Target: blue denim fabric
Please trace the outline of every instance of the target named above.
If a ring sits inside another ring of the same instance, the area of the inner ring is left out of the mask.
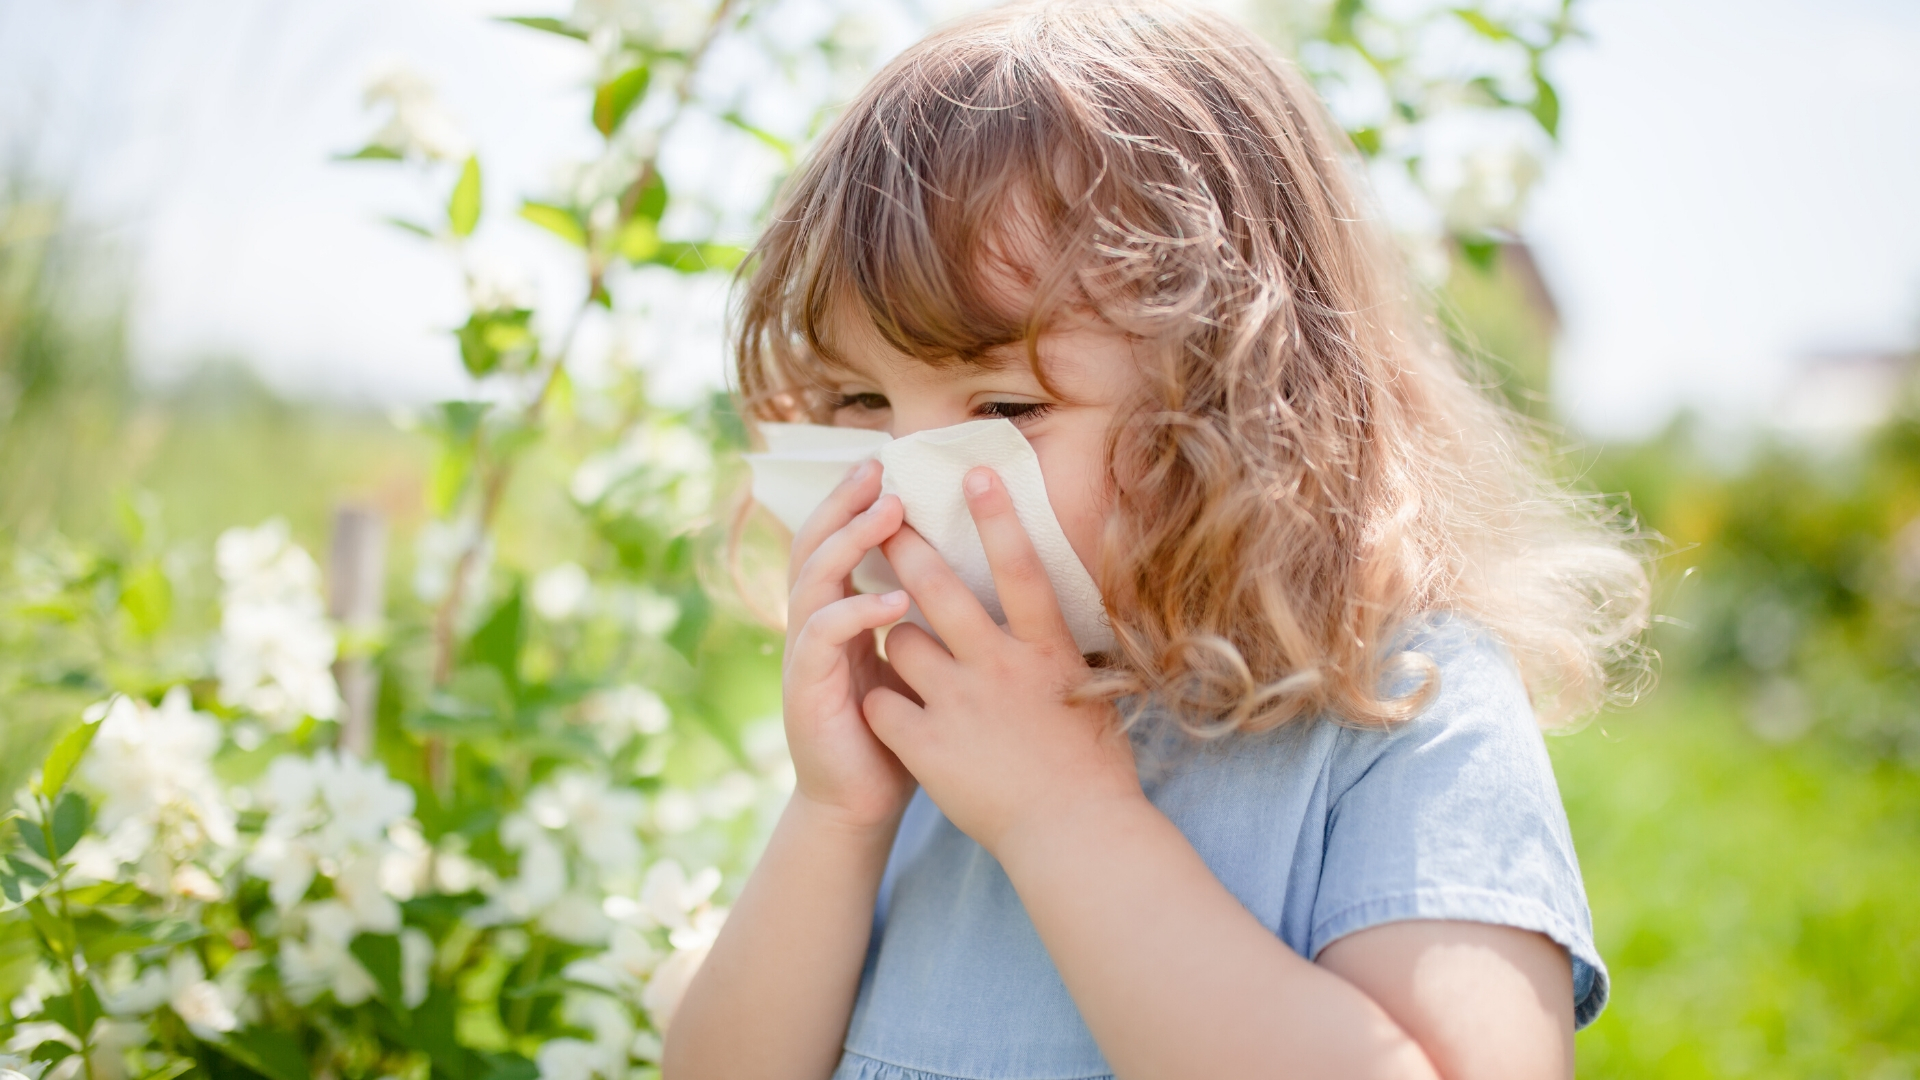
[[[1263,924],[1308,959],[1342,936],[1376,925],[1407,919],[1450,919],[1507,925],[1543,933],[1569,950],[1576,1024],[1596,1018],[1609,994],[1606,970],[1594,946],[1582,880],[1549,760],[1517,671],[1498,642],[1457,619],[1445,619],[1412,637],[1409,645],[1438,663],[1441,682],[1436,700],[1418,718],[1384,733],[1321,722],[1273,734],[1195,745],[1165,725],[1147,725],[1135,739],[1146,794],[1180,828],[1222,882]],[[906,812],[880,889],[873,937],[836,1080],[1095,1080],[1112,1076],[1004,872],[993,858],[953,826],[921,791]]]

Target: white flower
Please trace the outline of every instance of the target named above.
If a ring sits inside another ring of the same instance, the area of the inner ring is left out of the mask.
[[[604,1056],[593,1044],[573,1038],[551,1039],[541,1045],[536,1054],[536,1064],[539,1080],[591,1080],[596,1076],[608,1076],[600,1071]]]
[[[731,819],[752,806],[757,801],[759,790],[752,777],[741,771],[735,770],[723,775],[712,785],[701,792],[699,798],[702,810],[710,818],[717,820]]]
[[[528,794],[527,811],[531,819],[546,829],[565,830],[582,854],[608,876],[618,876],[638,866],[643,854],[637,831],[647,812],[644,797],[632,789],[610,785],[604,778],[580,772],[566,772]]]
[[[322,751],[314,755],[313,763],[321,795],[330,814],[330,825],[352,843],[372,844],[384,838],[389,828],[412,813],[415,803],[414,791],[406,785],[390,779],[383,764],[376,761],[363,761],[351,756]]]
[[[361,855],[344,864],[332,877],[336,898],[350,914],[358,930],[382,934],[396,933],[400,928],[401,913],[398,906],[382,887],[380,858],[373,855]]]
[[[287,993],[298,1004],[308,1004],[322,993],[331,991],[338,1004],[350,1007],[370,999],[376,988],[375,982],[350,952],[350,943],[359,931],[355,917],[342,904],[329,900],[310,905],[300,910],[305,931],[301,938],[289,937],[282,939],[278,963]]]
[[[725,912],[709,910],[701,914],[694,924],[674,934],[675,951],[654,971],[643,992],[641,1002],[652,1021],[654,1029],[663,1035],[668,1031],[674,1014],[688,986],[707,957],[725,919]]]
[[[628,684],[614,687],[593,694],[583,704],[583,714],[593,726],[596,738],[607,753],[611,754],[637,735],[657,735],[667,730],[671,723],[671,713],[658,695],[646,687]]]
[[[165,1004],[198,1036],[206,1040],[238,1028],[238,1020],[227,992],[209,980],[197,954],[185,949],[170,956],[165,966],[152,966],[134,975],[132,958],[123,954],[108,970],[107,977],[97,983],[103,1007],[112,1016],[130,1017],[148,1014]]]
[[[407,821],[390,826],[387,833],[391,845],[380,863],[380,877],[383,890],[398,900],[410,900],[427,887],[433,866],[434,852],[417,828]]]
[[[616,992],[623,992],[636,999],[647,977],[661,960],[659,952],[642,932],[631,926],[619,925],[612,930],[606,951],[594,957],[572,961],[562,973],[568,978]],[[610,902],[617,898],[609,898],[608,914],[613,915],[618,908]]]
[[[182,950],[170,958],[168,966],[169,1005],[197,1036],[203,1039],[211,1039],[238,1028],[238,1019],[221,988],[209,981],[198,957],[190,951]]]
[[[567,890],[569,880],[564,852],[553,835],[525,815],[509,814],[501,823],[499,836],[502,846],[519,854],[518,874],[497,888],[487,903],[469,914],[469,922],[481,926],[524,921],[534,917],[551,905]]]
[[[698,801],[687,791],[676,789],[665,789],[655,797],[653,818],[655,826],[663,833],[670,835],[686,832],[700,823],[701,813]]]
[[[577,889],[564,894],[551,904],[540,916],[539,925],[545,932],[558,939],[581,945],[598,945],[605,944],[613,927],[598,896]]]
[[[715,868],[709,867],[688,878],[682,866],[674,859],[663,859],[649,868],[640,891],[639,909],[657,925],[673,930],[685,929],[693,926],[690,916],[709,900],[721,882],[721,873]]]
[[[13,1054],[0,1054],[0,1080],[39,1080],[47,1067],[47,1062],[35,1062]]]
[[[177,685],[165,695],[159,709],[122,695],[89,710],[89,714],[103,713],[92,745],[81,766],[82,778],[102,795],[97,829],[110,837],[129,821],[150,841],[156,828],[189,847],[204,841],[225,847],[236,843],[234,814],[221,797],[209,763],[220,744],[220,728],[214,720],[194,711],[186,687]]]
[[[324,871],[333,881],[340,903],[360,928],[391,933],[399,926],[399,913],[391,895],[425,872],[409,863],[423,856],[393,840],[411,838],[417,848],[425,844],[405,821],[415,805],[412,789],[388,777],[383,765],[323,750],[309,757],[285,754],[271,763],[257,795],[261,805],[269,811],[264,827],[245,863],[249,872],[269,881],[269,896],[283,911],[303,899],[316,876]]]
[[[518,266],[481,254],[474,254],[468,258],[467,284],[470,304],[478,312],[511,311],[532,308],[535,301],[532,288],[525,275]]]
[[[337,653],[336,637],[324,618],[319,569],[310,556],[291,540],[286,522],[275,518],[254,529],[236,528],[225,531],[216,543],[216,564],[223,583],[221,634],[215,662],[222,701],[249,709],[278,730],[290,730],[304,715],[327,720],[337,717],[341,701],[330,669]]]
[[[404,156],[440,160],[464,160],[471,152],[471,143],[439,102],[431,83],[416,71],[401,65],[394,65],[381,72],[368,82],[364,92],[364,102],[370,108],[385,106],[392,108],[386,124],[372,137],[372,143]]]
[[[201,867],[189,863],[180,865],[175,871],[170,882],[172,892],[183,897],[208,902],[217,902],[225,898],[225,891],[217,881]]]
[[[536,577],[531,588],[531,602],[536,611],[545,619],[555,622],[565,621],[581,612],[591,592],[591,581],[586,571],[576,563],[565,562],[548,569]]]
[[[570,494],[581,504],[597,504],[618,495],[611,508],[621,512],[661,519],[671,527],[682,527],[707,510],[713,497],[712,456],[707,443],[687,427],[671,424],[644,424],[632,429],[616,448],[588,458],[577,469],[569,485]]]

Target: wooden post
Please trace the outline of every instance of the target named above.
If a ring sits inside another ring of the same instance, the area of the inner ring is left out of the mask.
[[[335,510],[331,543],[328,609],[346,639],[363,642],[379,631],[384,611],[386,525],[378,511],[366,506],[344,505]],[[340,719],[340,745],[343,750],[363,758],[372,754],[379,674],[363,648],[350,648],[335,662],[334,672],[344,708]]]

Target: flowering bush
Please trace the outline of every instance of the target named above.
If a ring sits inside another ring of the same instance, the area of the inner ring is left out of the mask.
[[[576,568],[546,574],[534,590],[550,593],[539,625],[510,628],[523,641],[511,664],[465,663],[413,720],[432,732],[453,723],[490,749],[451,753],[452,792],[435,791],[423,766],[405,783],[383,764],[325,746],[318,714],[339,708],[329,667],[338,643],[320,611],[315,565],[279,522],[224,533],[217,547],[223,609],[209,677],[170,686],[157,701],[120,693],[96,704],[53,750],[13,811],[0,889],[40,940],[43,954],[12,997],[7,1069],[38,1079],[44,1069],[98,1079],[244,1071],[280,1080],[328,1074],[621,1079],[658,1055],[658,1034],[725,916],[712,899],[789,784],[776,723],[745,729],[740,758],[722,769],[673,768],[675,709],[641,682],[567,686],[565,676],[529,679],[525,651],[545,636],[623,635],[626,648],[658,645],[679,614],[659,598],[639,619]],[[522,605],[516,594],[499,603],[479,632],[503,636]],[[707,780],[681,787],[679,773]]]
[[[578,278],[570,305],[541,310],[528,283],[485,246],[482,159],[423,77],[396,68],[367,89],[378,127],[350,159],[412,170],[432,194],[432,223],[413,213],[394,222],[447,252],[465,284],[470,308],[453,335],[473,393],[414,418],[436,447],[411,573],[412,591],[381,619],[329,620],[319,565],[280,521],[225,531],[210,552],[163,544],[159,508],[134,500],[122,509],[124,541],[97,549],[56,541],[17,550],[0,595],[0,702],[71,703],[60,737],[0,825],[0,1080],[333,1080],[637,1080],[650,1074],[675,1006],[710,945],[791,778],[777,715],[777,640],[704,588],[715,510],[743,434],[721,400],[664,408],[647,391],[695,281],[730,270],[775,178],[862,65],[877,12],[808,3],[582,1],[570,17],[509,20],[578,44],[589,68],[598,156],[557,170],[551,191],[521,202],[517,220],[568,251]],[[1395,125],[1352,119],[1359,149],[1411,161],[1413,124],[1461,97],[1391,44],[1367,4],[1341,2],[1301,32],[1326,47],[1305,51],[1324,81],[1359,78],[1335,61],[1356,57],[1394,88]],[[1494,23],[1470,8],[1441,11],[1519,65],[1518,90],[1483,80],[1480,105],[1554,120],[1538,57],[1567,32],[1562,3],[1549,21]],[[671,153],[692,143],[719,166],[704,180]],[[515,541],[561,518],[545,546]]]

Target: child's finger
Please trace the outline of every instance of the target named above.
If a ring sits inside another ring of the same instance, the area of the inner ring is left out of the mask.
[[[793,618],[806,619],[817,609],[844,596],[844,582],[866,554],[898,529],[904,520],[904,510],[897,496],[884,496],[876,501],[822,541],[795,574],[788,606]]]
[[[912,733],[919,728],[924,718],[924,709],[896,691],[884,687],[871,690],[862,701],[862,713],[874,735],[890,749],[910,741]]]
[[[1019,519],[1009,492],[993,470],[982,465],[969,471],[963,483],[969,510],[978,530],[1009,630],[1015,638],[1032,643],[1071,642],[1071,635],[1050,580],[1029,535]]]
[[[935,550],[909,526],[903,525],[880,546],[902,584],[918,604],[933,629],[948,645],[955,657],[965,660],[974,649],[975,643],[994,640],[986,635],[1002,635],[1001,631],[978,600]]]
[[[955,664],[954,657],[923,629],[910,623],[900,623],[886,634],[886,653],[890,665],[903,682],[924,701],[936,684]]]
[[[789,674],[804,682],[828,678],[841,656],[841,649],[860,634],[870,632],[902,618],[907,611],[909,600],[903,589],[884,594],[862,594],[844,598],[821,608],[809,617],[796,636],[787,656]]]
[[[878,460],[867,460],[855,466],[804,522],[794,537],[790,563],[796,581],[799,568],[804,565],[827,538],[840,530],[859,513],[868,508],[878,497],[882,467]]]

